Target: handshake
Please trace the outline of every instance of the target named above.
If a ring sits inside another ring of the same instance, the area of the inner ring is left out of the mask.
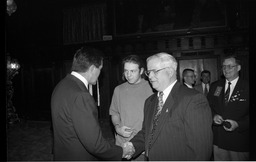
[[[135,152],[135,149],[132,143],[130,142],[126,142],[122,145],[123,151],[122,159],[123,158],[125,158],[129,160],[130,158],[131,160],[131,158]]]
[[[134,130],[133,130],[129,127],[125,126],[121,126],[117,125],[115,127],[116,132],[121,136],[125,138],[131,138],[133,136]],[[135,149],[132,143],[130,142],[126,142],[122,145],[123,151],[123,153],[122,158],[131,159],[132,155],[135,153]]]

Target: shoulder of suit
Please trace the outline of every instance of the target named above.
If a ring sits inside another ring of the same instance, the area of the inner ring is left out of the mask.
[[[195,85],[194,88],[197,89],[201,88],[202,86],[202,84],[197,84],[199,85]]]
[[[152,102],[157,96],[157,92],[154,93],[145,100],[147,101],[151,101]]]
[[[212,87],[220,85],[225,84],[225,79],[222,79],[215,81],[209,85]]]
[[[179,88],[179,90],[177,92],[178,97],[180,95],[194,95],[200,93],[200,92],[194,89],[189,88],[184,85],[181,85]]]
[[[243,89],[247,88],[248,90],[249,86],[249,81],[241,79],[239,79],[237,83],[237,85],[240,85],[238,86],[245,88]]]

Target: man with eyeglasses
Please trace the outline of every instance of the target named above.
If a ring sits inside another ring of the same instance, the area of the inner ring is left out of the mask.
[[[115,88],[109,112],[111,116],[112,122],[115,128],[116,133],[115,137],[116,141],[116,145],[123,146],[124,143],[128,141],[136,134],[140,131],[142,127],[144,102],[149,96],[153,94],[153,90],[150,85],[148,81],[143,78],[144,68],[144,64],[142,60],[139,56],[135,55],[129,55],[122,60],[123,70],[123,78],[126,82],[119,85]],[[144,160],[144,154],[134,157],[133,161],[134,160]]]
[[[196,77],[193,69],[192,69],[186,68],[188,69],[184,69],[182,74],[183,78],[183,84],[189,88],[194,88],[195,83],[196,81]]]
[[[147,58],[147,71],[144,73],[147,75],[152,86],[157,92],[151,96],[145,101],[144,112],[144,118],[142,130],[139,132],[127,143],[135,148],[135,156],[145,150],[145,160],[154,161],[170,161],[174,160],[176,161],[181,160],[185,161],[202,160],[210,160],[212,152],[212,128],[211,111],[205,96],[196,90],[187,88],[177,81],[177,61],[173,56],[167,53],[158,53]]]
[[[241,69],[241,64],[239,59],[235,56],[229,56],[223,59],[222,68],[223,74],[225,78],[213,83],[207,96],[210,106],[212,110],[213,118],[214,148],[214,160],[219,161],[230,160],[241,161],[249,160],[249,148],[250,144],[249,137],[249,85],[247,81],[243,80],[239,77],[239,72]]]

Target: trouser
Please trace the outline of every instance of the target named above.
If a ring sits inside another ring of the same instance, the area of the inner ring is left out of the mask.
[[[218,147],[219,146],[214,145],[213,151],[214,153],[214,161],[245,161],[249,160],[249,152],[237,152],[223,149]]]

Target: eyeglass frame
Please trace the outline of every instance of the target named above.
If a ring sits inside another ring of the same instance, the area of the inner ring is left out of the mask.
[[[235,65],[222,65],[222,70],[227,69],[232,69],[237,66],[239,66],[237,64]]]
[[[148,78],[149,76],[152,71],[155,77],[161,70],[163,70],[167,68],[171,68],[169,67],[166,67],[156,70],[155,69],[151,70],[144,71],[144,73]]]

